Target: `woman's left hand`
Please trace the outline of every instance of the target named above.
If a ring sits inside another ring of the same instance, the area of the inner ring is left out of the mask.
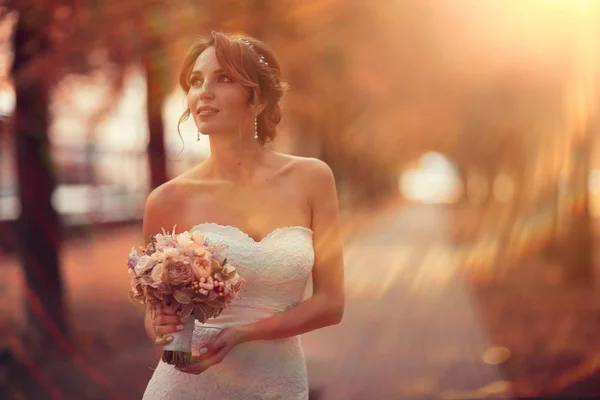
[[[242,343],[242,335],[240,330],[236,328],[225,328],[217,335],[213,341],[200,350],[201,355],[192,357],[192,361],[189,363],[175,368],[178,370],[185,373],[199,375],[209,368],[220,363],[235,345]]]

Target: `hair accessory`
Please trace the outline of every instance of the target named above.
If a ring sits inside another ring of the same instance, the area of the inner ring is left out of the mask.
[[[258,52],[258,51],[252,43],[246,39],[240,39],[245,45],[249,47],[252,52],[253,53],[258,57],[259,61],[259,63],[264,65],[269,68],[269,65],[264,56]],[[270,76],[275,86],[275,87],[279,87],[278,81],[274,75],[270,70],[269,72]]]
[[[259,62],[267,66],[269,66],[269,65],[264,56],[259,53],[256,49],[248,40],[244,39],[241,40],[252,50],[252,52],[256,54],[259,59]]]

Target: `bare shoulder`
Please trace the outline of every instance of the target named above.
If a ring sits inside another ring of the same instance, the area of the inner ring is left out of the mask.
[[[316,158],[304,158],[300,165],[303,173],[314,179],[318,179],[322,184],[324,180],[325,181],[330,183],[334,183],[334,176],[332,170],[328,164],[321,160]]]
[[[174,178],[151,191],[146,200],[145,205],[143,221],[143,232],[145,240],[152,234],[161,232],[163,228],[167,230],[173,227],[174,222],[178,220],[178,216],[177,211],[182,209],[182,205],[190,191],[190,184],[184,179],[178,178]]]
[[[287,160],[286,165],[287,174],[288,178],[293,180],[294,185],[300,186],[302,191],[306,193],[309,199],[313,201],[320,201],[323,196],[327,196],[336,195],[336,185],[334,175],[329,165],[320,159],[309,157],[303,157],[284,154],[280,156]]]
[[[330,190],[335,187],[335,181],[333,172],[329,165],[320,159],[309,157],[295,157],[294,164],[295,175],[301,184],[310,192],[312,192],[316,189],[320,191],[325,190]]]
[[[180,196],[185,189],[185,187],[180,180],[174,179],[164,183],[151,191],[146,200],[146,210],[153,211],[157,208],[172,205]]]
[[[319,159],[311,157],[304,157],[278,153],[278,156],[285,160],[285,165],[291,174],[302,180],[308,179],[310,180],[317,179],[323,181],[333,182],[333,172],[327,163]]]

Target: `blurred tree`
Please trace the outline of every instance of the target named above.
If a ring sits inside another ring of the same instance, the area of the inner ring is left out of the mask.
[[[42,67],[51,54],[49,31],[53,11],[43,7],[20,3],[18,19],[13,34],[14,57],[11,72],[15,88],[16,100],[14,119],[14,139],[21,210],[18,221],[19,253],[23,267],[26,299],[25,306],[28,325],[25,334],[33,346],[43,346],[50,349],[56,346],[60,336],[68,333],[59,263],[61,222],[52,202],[52,196],[55,189],[55,182],[48,136],[50,84],[54,70]]]
[[[370,4],[358,1],[339,2],[333,1],[324,1],[307,5],[296,5],[293,12],[283,11],[277,14],[286,16],[288,28],[281,41],[280,53],[285,65],[291,89],[286,99],[286,106],[290,111],[291,125],[296,140],[294,151],[302,155],[317,157],[328,163],[333,170],[340,185],[351,190],[354,201],[361,203],[368,202],[383,195],[397,192],[397,173],[394,159],[396,155],[389,151],[389,147],[381,146],[384,135],[389,138],[389,132],[375,132],[376,126],[372,118],[375,105],[373,101],[380,87],[369,83],[385,77],[376,77],[376,73],[366,61],[373,53],[372,47],[382,48],[376,27],[378,7]]]
[[[163,34],[168,23],[162,8],[152,4],[144,10],[142,32],[146,32],[146,40],[142,42],[141,56],[146,78],[146,105],[149,133],[149,139],[147,147],[150,175],[150,189],[152,190],[168,180],[162,110],[164,102],[171,88],[173,71],[169,62],[168,54],[165,47]]]
[[[127,6],[117,1],[98,2],[90,0],[55,2],[48,3],[41,0],[6,1],[2,16],[14,11],[18,15],[13,37],[14,57],[11,72],[16,94],[14,131],[21,212],[19,219],[19,250],[25,275],[27,323],[26,333],[38,344],[57,344],[57,335],[67,335],[67,326],[60,270],[60,252],[61,222],[52,202],[52,195],[56,187],[49,134],[50,117],[49,108],[55,85],[68,75],[91,75],[100,71],[106,79],[109,96],[103,101],[98,99],[97,112],[89,121],[94,125],[118,103],[113,100],[121,95],[128,69],[141,64],[147,75],[147,109],[150,138],[148,146],[151,188],[167,180],[162,120],[162,103],[174,79],[169,77],[170,71],[164,46],[164,30],[169,24],[165,6],[162,2],[146,3],[138,1]]]

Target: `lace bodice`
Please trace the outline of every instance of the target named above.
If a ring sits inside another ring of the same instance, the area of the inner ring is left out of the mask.
[[[276,229],[271,232],[260,241],[256,241],[247,234],[236,227],[209,223],[203,223],[193,227],[191,231],[200,230],[208,240],[216,244],[223,244],[228,246],[226,252],[229,262],[236,266],[238,273],[247,282],[239,298],[234,301],[231,308],[242,307],[248,307],[265,311],[270,313],[284,311],[299,303],[303,298],[314,262],[312,231],[307,228],[299,226],[292,226]],[[227,309],[223,318],[227,317]]]
[[[220,330],[228,326],[249,323],[288,309],[303,300],[314,262],[312,230],[299,226],[294,226],[275,229],[260,241],[256,241],[238,228],[211,223],[203,223],[192,227],[192,231],[199,230],[214,244],[227,246],[226,252],[228,260],[235,265],[241,277],[245,278],[246,284],[237,300],[217,318],[211,319],[204,324],[197,323],[192,340],[192,352],[198,356],[200,348],[213,340]],[[299,336],[285,338],[286,339],[247,342],[234,347],[221,363],[210,368],[198,376],[180,372],[160,360],[144,394],[144,400],[185,400],[192,399],[215,400],[219,399],[238,400],[308,400],[308,382],[305,362]]]

